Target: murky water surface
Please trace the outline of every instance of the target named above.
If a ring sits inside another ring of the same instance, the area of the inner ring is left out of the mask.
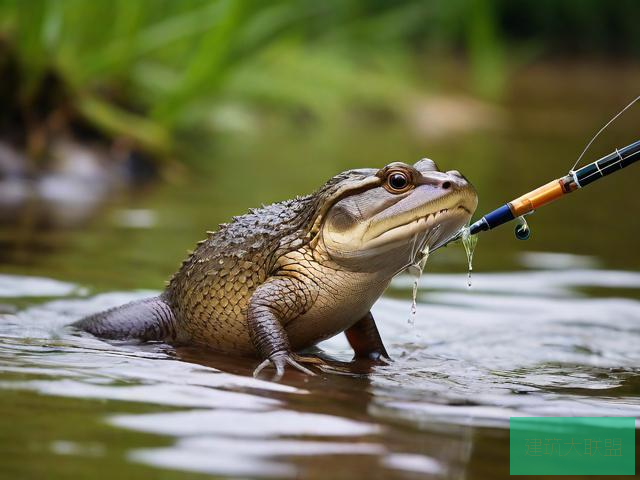
[[[503,131],[425,142],[412,139],[396,150],[402,135],[390,128],[357,146],[350,146],[364,131],[350,132],[347,139],[335,131],[332,144],[312,133],[303,141],[293,138],[286,150],[268,154],[268,139],[218,152],[224,163],[189,185],[167,185],[135,198],[120,199],[87,228],[76,232],[34,232],[25,227],[1,231],[0,320],[0,455],[3,472],[11,478],[134,478],[203,478],[210,476],[301,478],[498,478],[508,475],[508,417],[520,415],[640,416],[640,259],[635,252],[640,226],[629,215],[635,203],[635,170],[531,216],[533,235],[529,242],[517,242],[509,228],[483,235],[475,257],[472,289],[467,288],[467,260],[461,246],[434,252],[420,281],[415,326],[408,325],[413,277],[400,276],[372,310],[393,360],[390,365],[344,364],[352,355],[342,335],[320,345],[335,362],[315,378],[289,370],[280,384],[250,377],[256,362],[192,348],[175,348],[161,343],[107,342],[71,330],[65,325],[84,315],[155,293],[202,231],[249,207],[313,189],[324,178],[343,168],[417,158],[424,152],[468,176],[480,191],[479,213],[565,172],[582,142],[625,97],[602,98],[586,113],[570,103],[577,126],[565,121],[545,126],[534,120],[550,108],[560,109],[554,96],[540,94],[534,106],[507,106],[513,120]],[[123,221],[132,212],[147,212],[158,220],[142,228]],[[520,90],[534,89],[524,80]],[[258,150],[266,157],[256,161]]]

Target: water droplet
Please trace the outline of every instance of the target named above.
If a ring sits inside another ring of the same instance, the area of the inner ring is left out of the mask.
[[[409,319],[408,320],[408,324],[413,328],[415,324],[415,319],[417,311],[417,293],[418,289],[419,277],[417,277],[414,281],[412,295],[412,301]]]

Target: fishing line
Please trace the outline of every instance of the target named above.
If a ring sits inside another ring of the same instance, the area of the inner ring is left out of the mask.
[[[553,180],[513,200],[486,214],[467,228],[462,229],[444,242],[434,247],[432,251],[454,241],[461,239],[465,235],[474,235],[480,232],[490,230],[513,220],[519,220],[516,229],[516,237],[521,240],[528,238],[530,231],[522,217],[541,207],[550,203],[567,194],[583,188],[592,183],[632,164],[640,161],[640,140],[620,148],[616,148],[613,152],[575,170],[589,148],[605,129],[636,103],[640,100],[640,96],[637,96],[603,126],[592,138],[588,143],[569,172],[564,176]]]
[[[608,127],[627,110],[632,106],[639,100],[640,100],[640,96],[638,96],[628,104],[612,118],[595,134],[586,146],[570,170],[574,171],[577,166],[580,162],[583,157],[593,143],[604,130]]]

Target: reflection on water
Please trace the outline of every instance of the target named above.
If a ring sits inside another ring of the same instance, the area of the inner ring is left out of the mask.
[[[153,293],[112,293],[89,297],[75,285],[39,278],[0,275],[0,296],[10,303],[34,286],[52,298],[0,317],[0,389],[44,396],[120,402],[144,407],[116,413],[102,412],[109,428],[170,439],[161,445],[143,441],[134,442],[126,452],[126,461],[155,468],[232,476],[325,478],[328,471],[338,477],[356,471],[364,475],[404,478],[426,475],[455,477],[471,467],[476,474],[497,466],[506,475],[509,416],[525,415],[640,416],[640,350],[640,301],[635,298],[640,288],[640,273],[586,268],[590,259],[563,255],[565,270],[544,269],[475,274],[473,290],[467,290],[465,274],[426,274],[422,281],[415,327],[407,327],[408,299],[383,298],[373,309],[393,361],[364,375],[357,367],[345,371],[344,364],[351,354],[342,336],[324,342],[321,347],[335,362],[335,369],[311,378],[290,370],[280,384],[250,377],[255,359],[234,359],[193,348],[175,349],[161,343],[105,342],[64,326],[79,316]],[[108,454],[108,445],[61,436],[45,447],[55,456],[72,456],[80,462]],[[413,282],[410,276],[396,278],[390,292],[407,297]],[[522,263],[544,265],[552,254],[524,253]],[[599,288],[600,294],[584,294],[587,288]]]

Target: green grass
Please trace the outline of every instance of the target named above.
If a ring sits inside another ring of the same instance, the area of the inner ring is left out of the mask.
[[[336,107],[350,100],[389,104],[411,91],[405,75],[397,66],[385,69],[384,62],[371,56],[335,49],[336,41],[329,38],[342,28],[345,21],[326,14],[324,7],[313,2],[265,2],[254,0],[180,1],[155,0],[125,1],[99,1],[67,0],[63,2],[41,0],[25,1],[0,1],[0,30],[17,53],[23,73],[19,94],[24,104],[30,104],[49,72],[56,72],[71,93],[73,108],[93,124],[110,135],[131,137],[148,150],[166,154],[172,149],[177,131],[205,127],[212,110],[225,101],[249,101],[253,104],[286,108],[306,108],[319,115],[334,113]],[[326,28],[313,24],[329,18]],[[349,7],[328,8],[332,12]]]

